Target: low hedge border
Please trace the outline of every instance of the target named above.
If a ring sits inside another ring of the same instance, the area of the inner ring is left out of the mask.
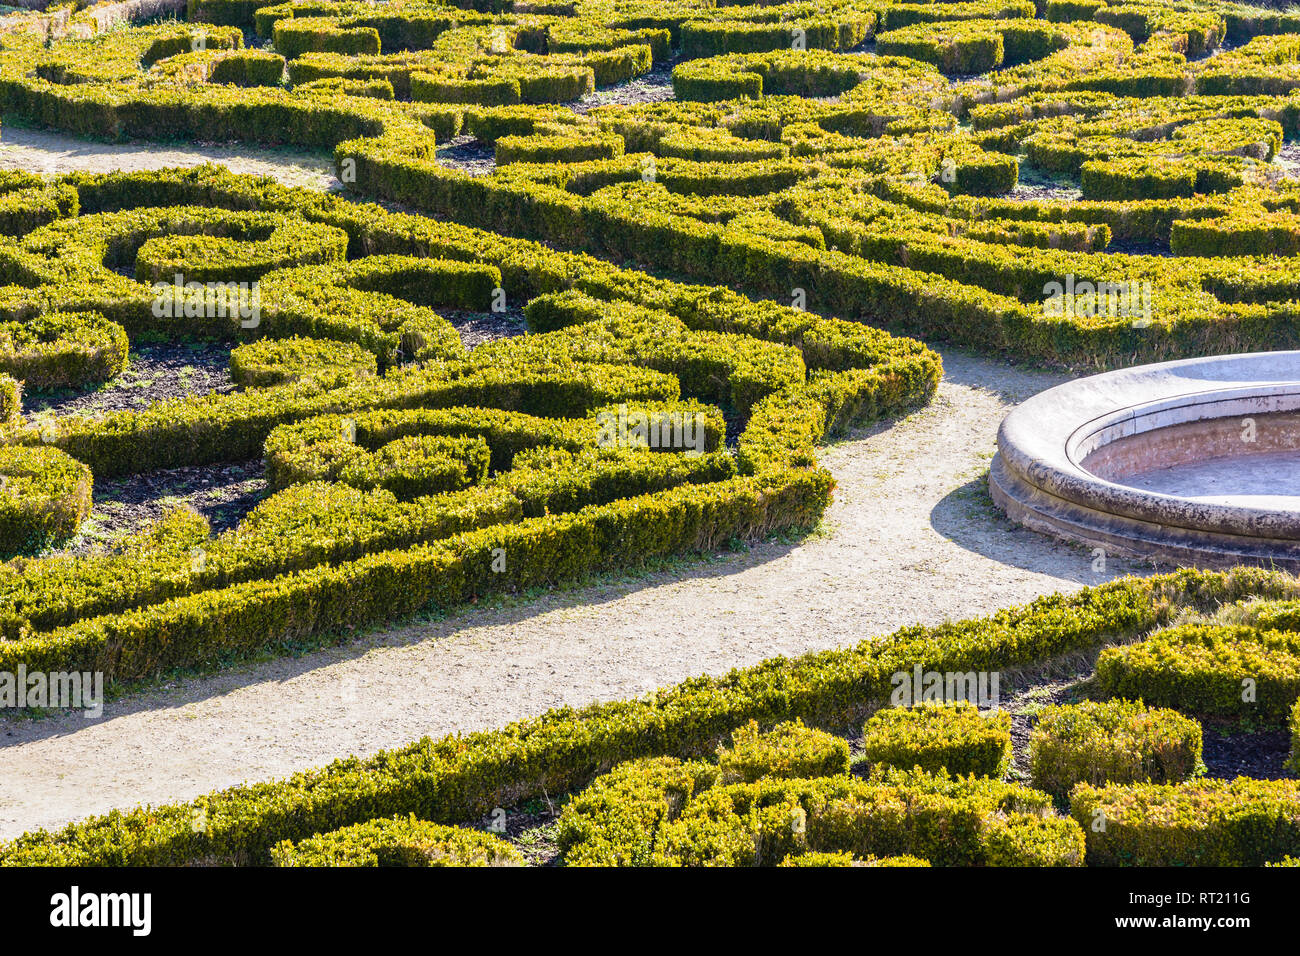
[[[844,739],[817,729],[805,727],[800,720],[780,724],[762,733],[756,720],[733,730],[731,746],[718,749],[717,760],[721,783],[753,783],[764,778],[823,777],[849,773],[850,748]]]
[[[1240,776],[1232,781],[1202,780],[1177,785],[1143,784],[1112,785],[1098,788],[1079,783],[1071,793],[1071,813],[1086,835],[1089,865],[1184,866],[1259,866],[1300,852],[1300,780],[1257,780]]]
[[[20,381],[31,391],[53,391],[96,384],[115,378],[128,364],[129,344],[125,329],[101,315],[93,312],[71,313],[52,312],[24,322],[0,322],[0,372]]]
[[[1292,632],[1262,630],[1246,625],[1187,625],[1158,632],[1139,644],[1104,650],[1097,662],[1097,678],[1102,691],[1109,696],[1143,700],[1153,705],[1178,708],[1190,713],[1251,719],[1266,722],[1283,722],[1300,694],[1300,637]]]
[[[770,866],[807,853],[847,853],[857,858],[906,856],[924,859],[935,865],[1078,866],[1083,864],[1084,837],[1074,820],[1053,816],[1047,797],[1020,785],[980,778],[951,779],[919,773],[880,774],[864,780],[842,775],[802,778],[771,777],[729,786],[712,765],[659,758],[628,762],[598,778],[565,806],[558,823],[557,840],[566,866]]]
[[[89,468],[54,447],[38,447],[28,448],[14,447],[0,448],[0,555],[6,557],[39,549],[71,537],[90,511],[93,479]]]
[[[1292,709],[1289,719],[1289,727],[1292,748],[1288,767],[1293,775],[1300,777],[1300,698]]]
[[[491,834],[398,817],[390,819],[380,818],[295,842],[286,841],[271,850],[273,865],[284,867],[377,867],[381,866],[454,867],[514,866],[524,864],[523,856],[507,842]]]
[[[375,355],[356,344],[322,339],[292,337],[284,339],[264,339],[238,346],[231,351],[230,365],[231,377],[238,384],[254,387],[266,387],[311,379],[321,383],[326,388],[333,388],[378,375]]]
[[[450,609],[487,594],[565,583],[604,569],[632,567],[650,559],[713,550],[734,537],[757,538],[783,530],[812,528],[828,504],[832,481],[825,471],[790,471],[783,480],[743,478],[679,487],[559,514],[494,525],[405,549],[367,554],[358,559],[184,596],[119,614],[89,618],[55,630],[0,642],[0,667],[12,671],[21,664],[31,669],[103,671],[106,681],[127,680],[404,617],[433,605]],[[187,565],[180,580],[186,585],[196,571]],[[498,570],[497,553],[507,554],[505,570]]]
[[[720,677],[701,677],[637,700],[555,711],[493,731],[424,741],[365,760],[352,758],[280,781],[230,788],[187,803],[110,814],[54,831],[29,833],[0,847],[0,865],[154,865],[200,859],[264,864],[273,845],[386,815],[415,813],[421,819],[445,823],[475,819],[498,806],[509,806],[538,795],[576,790],[615,763],[660,754],[688,757],[707,754],[727,733],[752,719],[767,724],[799,718],[811,726],[846,727],[889,699],[892,674],[914,668],[963,671],[1031,666],[1067,654],[1138,636],[1192,607],[1203,612],[1247,597],[1296,598],[1294,578],[1257,570],[1239,569],[1230,573],[1186,571],[1139,580],[1123,580],[1068,596],[1056,595],[983,619],[934,627],[908,627],[885,639],[794,659],[776,660]],[[198,813],[205,826],[193,826]]]

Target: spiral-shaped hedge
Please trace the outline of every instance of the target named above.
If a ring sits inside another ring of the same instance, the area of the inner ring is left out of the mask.
[[[121,568],[112,554],[59,565],[57,573],[7,570],[0,597],[25,641],[0,645],[15,660],[51,651],[86,663],[133,635],[109,669],[131,675],[441,604],[814,521],[831,493],[814,448],[825,436],[927,400],[939,376],[936,355],[899,331],[1025,360],[1084,367],[1191,354],[1295,346],[1300,189],[1276,159],[1300,128],[1300,19],[1211,0],[1153,6],[1118,2],[910,4],[861,0],[723,5],[600,0],[490,12],[436,0],[375,9],[369,3],[194,0],[187,21],[108,28],[103,9],[51,17],[48,38],[16,30],[0,52],[0,101],[8,112],[83,135],[286,143],[333,150],[340,183],[355,198],[395,199],[432,219],[207,171],[46,178],[7,172],[0,185],[0,371],[14,381],[0,402],[5,447],[56,446],[103,478],[264,457],[272,494],[235,532],[210,539],[195,570],[178,573],[179,550]],[[236,391],[135,411],[24,422],[19,393],[92,385],[121,371],[129,343],[161,339],[231,340]],[[534,335],[467,351],[448,316],[522,309]],[[200,598],[241,617],[212,617],[157,657],[151,637]],[[489,175],[468,175],[437,160],[438,144],[468,136],[496,157]],[[660,87],[652,102],[601,105],[573,100],[649,73]],[[320,597],[351,595],[339,561],[390,583],[342,615]]]
[[[816,463],[815,445],[827,435],[926,401],[937,386],[939,358],[918,342],[796,308],[660,278],[522,240],[207,170],[68,177],[83,215],[57,219],[2,247],[19,281],[0,290],[17,329],[39,329],[59,316],[108,323],[133,339],[217,337],[239,341],[230,354],[237,390],[170,401],[140,410],[35,417],[1,426],[0,441],[17,455],[58,454],[100,479],[263,458],[269,493],[232,531],[197,536],[187,523],[164,523],[106,551],[77,558],[49,556],[0,567],[0,666],[37,663],[102,670],[117,680],[403,615],[432,604],[448,608],[489,592],[531,587],[817,522],[833,484]],[[490,312],[503,300],[522,310],[534,333],[465,349],[445,313]]]
[[[817,523],[833,491],[817,452],[825,438],[928,401],[942,373],[937,353],[909,335],[1023,361],[1074,369],[1298,345],[1300,191],[1289,156],[1300,127],[1300,17],[1214,0],[913,3],[867,0],[709,5],[673,0],[580,0],[485,12],[477,2],[191,0],[187,21],[101,29],[103,10],[61,14],[3,38],[0,104],[7,113],[83,136],[287,144],[331,151],[345,199],[208,169],[57,177],[0,173],[0,544],[25,558],[0,565],[0,668],[95,669],[121,680],[315,639],[407,615]],[[1043,793],[1003,780],[1007,728],[977,715],[917,713],[877,723],[876,762],[962,763],[990,776],[955,780],[882,767],[867,779],[844,774],[842,744],[788,719],[843,725],[888,693],[889,674],[914,666],[1029,667],[1099,648],[1101,692],[1223,717],[1296,718],[1298,666],[1293,581],[1189,574],[1111,588],[805,661],[783,662],[576,716],[564,713],[467,742],[452,740],[211,801],[213,828],[195,836],[187,806],[142,821],[132,860],[177,862],[195,856],[299,862],[505,858],[486,844],[438,827],[488,811],[485,801],[582,788],[560,825],[566,862],[783,863],[894,859],[989,865],[1122,861],[1256,863],[1300,849],[1294,785],[1285,781],[1092,783],[1072,789],[1071,819]],[[233,529],[213,536],[194,515],[175,514],[110,551],[78,557],[38,553],[76,530],[96,479],[262,459],[268,494]],[[137,342],[227,341],[238,389],[129,411],[22,418],[22,394],[111,381]],[[93,826],[5,850],[10,859],[118,861],[114,843]],[[467,348],[455,326],[463,314],[523,314],[531,334]],[[493,157],[484,176],[458,170],[438,153],[449,141]],[[1239,624],[1174,618],[1245,597]],[[640,77],[655,91],[640,103],[605,102],[607,88]],[[962,838],[935,842],[910,814],[919,805]],[[1193,821],[1204,842],[1162,828],[1163,818]],[[1085,826],[1097,811],[1123,824],[1100,836]],[[1259,819],[1277,826],[1267,847],[1247,839]],[[717,759],[696,759],[737,730]],[[321,819],[358,825],[320,835]],[[267,821],[265,805],[301,810]]]

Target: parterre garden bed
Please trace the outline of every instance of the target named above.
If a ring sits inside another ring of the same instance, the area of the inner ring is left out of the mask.
[[[1290,643],[1299,587],[1290,575],[1243,569],[1228,573],[1191,571],[1119,581],[1068,597],[1053,596],[985,618],[927,628],[911,627],[848,649],[772,661],[717,678],[698,678],[635,700],[555,711],[490,732],[426,740],[364,760],[352,758],[280,781],[232,788],[187,803],[115,813],[52,832],[29,833],[3,847],[5,864],[284,864],[332,846],[338,862],[407,847],[411,817],[419,822],[422,851],[404,850],[407,862],[438,864],[449,852],[441,843],[473,830],[502,829],[534,860],[589,864],[848,863],[905,857],[938,865],[1260,865],[1300,853],[1300,782],[1294,779],[1216,779],[1204,774],[1201,717],[1289,727],[1300,738],[1300,671],[1291,657],[1262,658],[1262,649]],[[1088,675],[1096,657],[1095,675],[1075,688],[1074,698],[1033,713],[1032,730],[1014,757],[1009,714],[930,704],[922,682],[910,707],[896,697],[902,675],[957,675],[961,681],[996,671],[1007,688],[1040,682],[1053,666]],[[1125,702],[1138,694],[1153,702],[1193,685],[1215,702],[1176,708]],[[1168,674],[1144,671],[1142,663],[1152,647],[1162,647],[1171,664]],[[491,841],[495,862],[514,861],[514,850]],[[1215,641],[1241,653],[1205,656]],[[454,827],[429,844],[427,826]]]
[[[0,105],[9,118],[92,137],[284,144],[332,151],[343,194],[322,194],[214,169],[44,177],[0,172],[0,577],[0,671],[102,671],[111,683],[137,680],[519,590],[818,524],[834,488],[816,453],[825,439],[928,402],[943,371],[926,338],[1027,362],[1089,370],[1197,354],[1297,347],[1300,186],[1273,160],[1300,128],[1300,17],[1226,3],[887,3],[877,0],[715,6],[694,0],[481,3],[192,0],[183,20],[114,25],[111,4],[7,19],[0,38]],[[1300,853],[1300,796],[1295,779],[1206,779],[1201,725],[1300,734],[1300,640],[1293,578],[1245,571],[1132,580],[969,621],[690,683],[635,701],[547,715],[494,733],[452,738],[168,807],[107,817],[0,846],[0,863],[510,863],[522,858],[503,841],[454,825],[564,800],[548,839],[564,863],[1062,865],[1089,863],[1262,864]],[[1073,660],[1079,701],[1043,711],[1017,749],[1009,721],[959,708],[890,708],[893,675],[927,672],[1020,676]],[[145,402],[124,397],[158,350],[187,347],[206,356],[197,384],[168,373]],[[206,511],[174,484],[219,474],[233,491]],[[117,532],[86,526],[106,486],[119,504]]]

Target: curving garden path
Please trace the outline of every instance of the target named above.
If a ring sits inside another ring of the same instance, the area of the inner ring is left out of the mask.
[[[380,632],[343,646],[179,680],[110,703],[98,721],[73,714],[37,719],[0,718],[0,839],[119,807],[181,800],[239,782],[273,778],[351,754],[366,755],[428,735],[487,729],[555,707],[628,697],[705,672],[716,673],[771,657],[851,644],[905,625],[977,616],[1049,592],[1075,588],[1137,569],[1112,560],[1103,575],[1092,572],[1093,555],[1013,526],[992,509],[983,483],[999,422],[1012,405],[1064,379],[1062,375],[1025,370],[958,352],[944,351],[946,375],[935,403],[901,421],[881,425],[823,452],[823,461],[838,480],[837,496],[820,531],[799,542],[766,542],[748,550],[632,576],[612,577],[531,600],[502,602]],[[6,127],[0,137],[0,167],[49,173],[149,169],[217,162],[237,172],[272,176],[288,185],[337,189],[327,156],[243,147],[92,143],[59,134]]]
[[[746,551],[548,594],[534,600],[499,603],[370,635],[349,645],[180,680],[110,703],[99,721],[73,716],[0,721],[0,838],[119,807],[180,800],[235,783],[276,777],[350,754],[366,755],[428,735],[486,729],[554,707],[633,696],[704,672],[718,673],[774,656],[847,645],[906,624],[976,616],[1053,591],[1070,590],[1136,569],[1112,559],[1103,575],[1092,572],[1093,555],[1011,525],[991,508],[983,482],[1000,420],[1012,405],[1062,378],[946,350],[946,378],[933,405],[898,422],[880,426],[824,451],[823,460],[838,480],[837,496],[820,531],[799,542],[767,542]]]

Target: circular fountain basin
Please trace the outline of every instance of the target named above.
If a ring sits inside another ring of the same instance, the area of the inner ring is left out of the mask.
[[[1001,423],[989,488],[996,504],[1022,525],[1117,554],[1209,567],[1251,562],[1300,571],[1300,351],[1219,356],[1154,364],[1086,377],[1042,392],[1014,409]]]

